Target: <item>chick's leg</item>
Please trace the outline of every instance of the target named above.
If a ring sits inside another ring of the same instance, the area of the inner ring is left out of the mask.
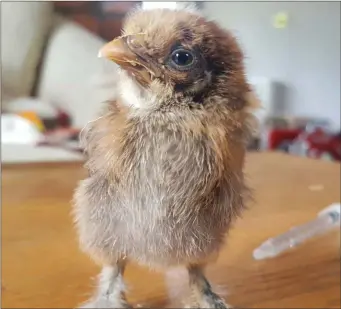
[[[196,265],[191,265],[188,267],[189,277],[189,281],[190,287],[192,294],[192,307],[199,308],[207,308],[226,309],[231,307],[225,303],[223,299],[213,292],[210,284],[203,274],[203,270],[202,266]]]
[[[115,265],[111,266],[104,266],[99,276],[97,290],[95,295],[93,298],[79,308],[130,308],[126,300],[125,295],[125,287],[123,279],[123,275],[125,267],[126,261],[124,260],[119,260]]]

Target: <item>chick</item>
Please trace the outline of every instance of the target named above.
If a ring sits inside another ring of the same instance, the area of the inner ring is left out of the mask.
[[[190,10],[155,9],[146,11],[138,10],[127,16],[124,24],[122,36],[105,45],[100,51],[100,55],[120,65],[119,80],[120,93],[117,99],[106,104],[100,118],[90,123],[83,132],[82,140],[87,158],[86,165],[90,177],[80,182],[74,197],[74,216],[81,248],[103,267],[95,296],[85,304],[83,308],[120,308],[129,307],[125,297],[123,274],[126,262],[130,260],[149,267],[162,270],[181,265],[188,269],[193,299],[192,306],[204,308],[228,308],[222,298],[215,294],[204,275],[204,269],[208,262],[215,259],[224,242],[225,236],[234,221],[245,207],[245,201],[249,191],[244,181],[243,170],[245,151],[250,129],[252,93],[245,76],[242,53],[234,37],[215,23]]]

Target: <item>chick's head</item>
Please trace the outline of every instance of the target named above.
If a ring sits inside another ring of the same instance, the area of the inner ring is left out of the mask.
[[[151,104],[157,107],[167,104],[204,105],[209,103],[213,97],[225,99],[229,99],[230,107],[242,107],[243,103],[237,99],[242,96],[249,90],[244,74],[243,55],[235,38],[227,31],[214,22],[206,19],[195,12],[185,10],[156,9],[152,10],[138,10],[129,15],[126,19],[123,27],[122,36],[108,43],[101,49],[100,55],[117,63],[122,68],[120,79],[121,91],[128,101],[136,107],[147,107]]]

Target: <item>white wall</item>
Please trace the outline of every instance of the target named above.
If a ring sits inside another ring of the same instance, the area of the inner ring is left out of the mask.
[[[287,109],[292,114],[304,116],[318,116],[330,118],[337,128],[340,128],[340,2],[205,2],[203,9],[208,16],[216,20],[222,25],[234,31],[241,43],[245,52],[248,76],[262,76],[271,78],[281,83],[285,86]],[[289,16],[287,28],[277,29],[273,26],[272,19],[275,14],[285,10]]]

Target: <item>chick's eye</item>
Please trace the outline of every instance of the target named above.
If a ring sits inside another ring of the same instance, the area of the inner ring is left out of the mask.
[[[172,52],[171,59],[173,63],[180,67],[185,67],[189,66],[194,62],[194,58],[191,52],[190,52],[186,50],[179,49]]]

